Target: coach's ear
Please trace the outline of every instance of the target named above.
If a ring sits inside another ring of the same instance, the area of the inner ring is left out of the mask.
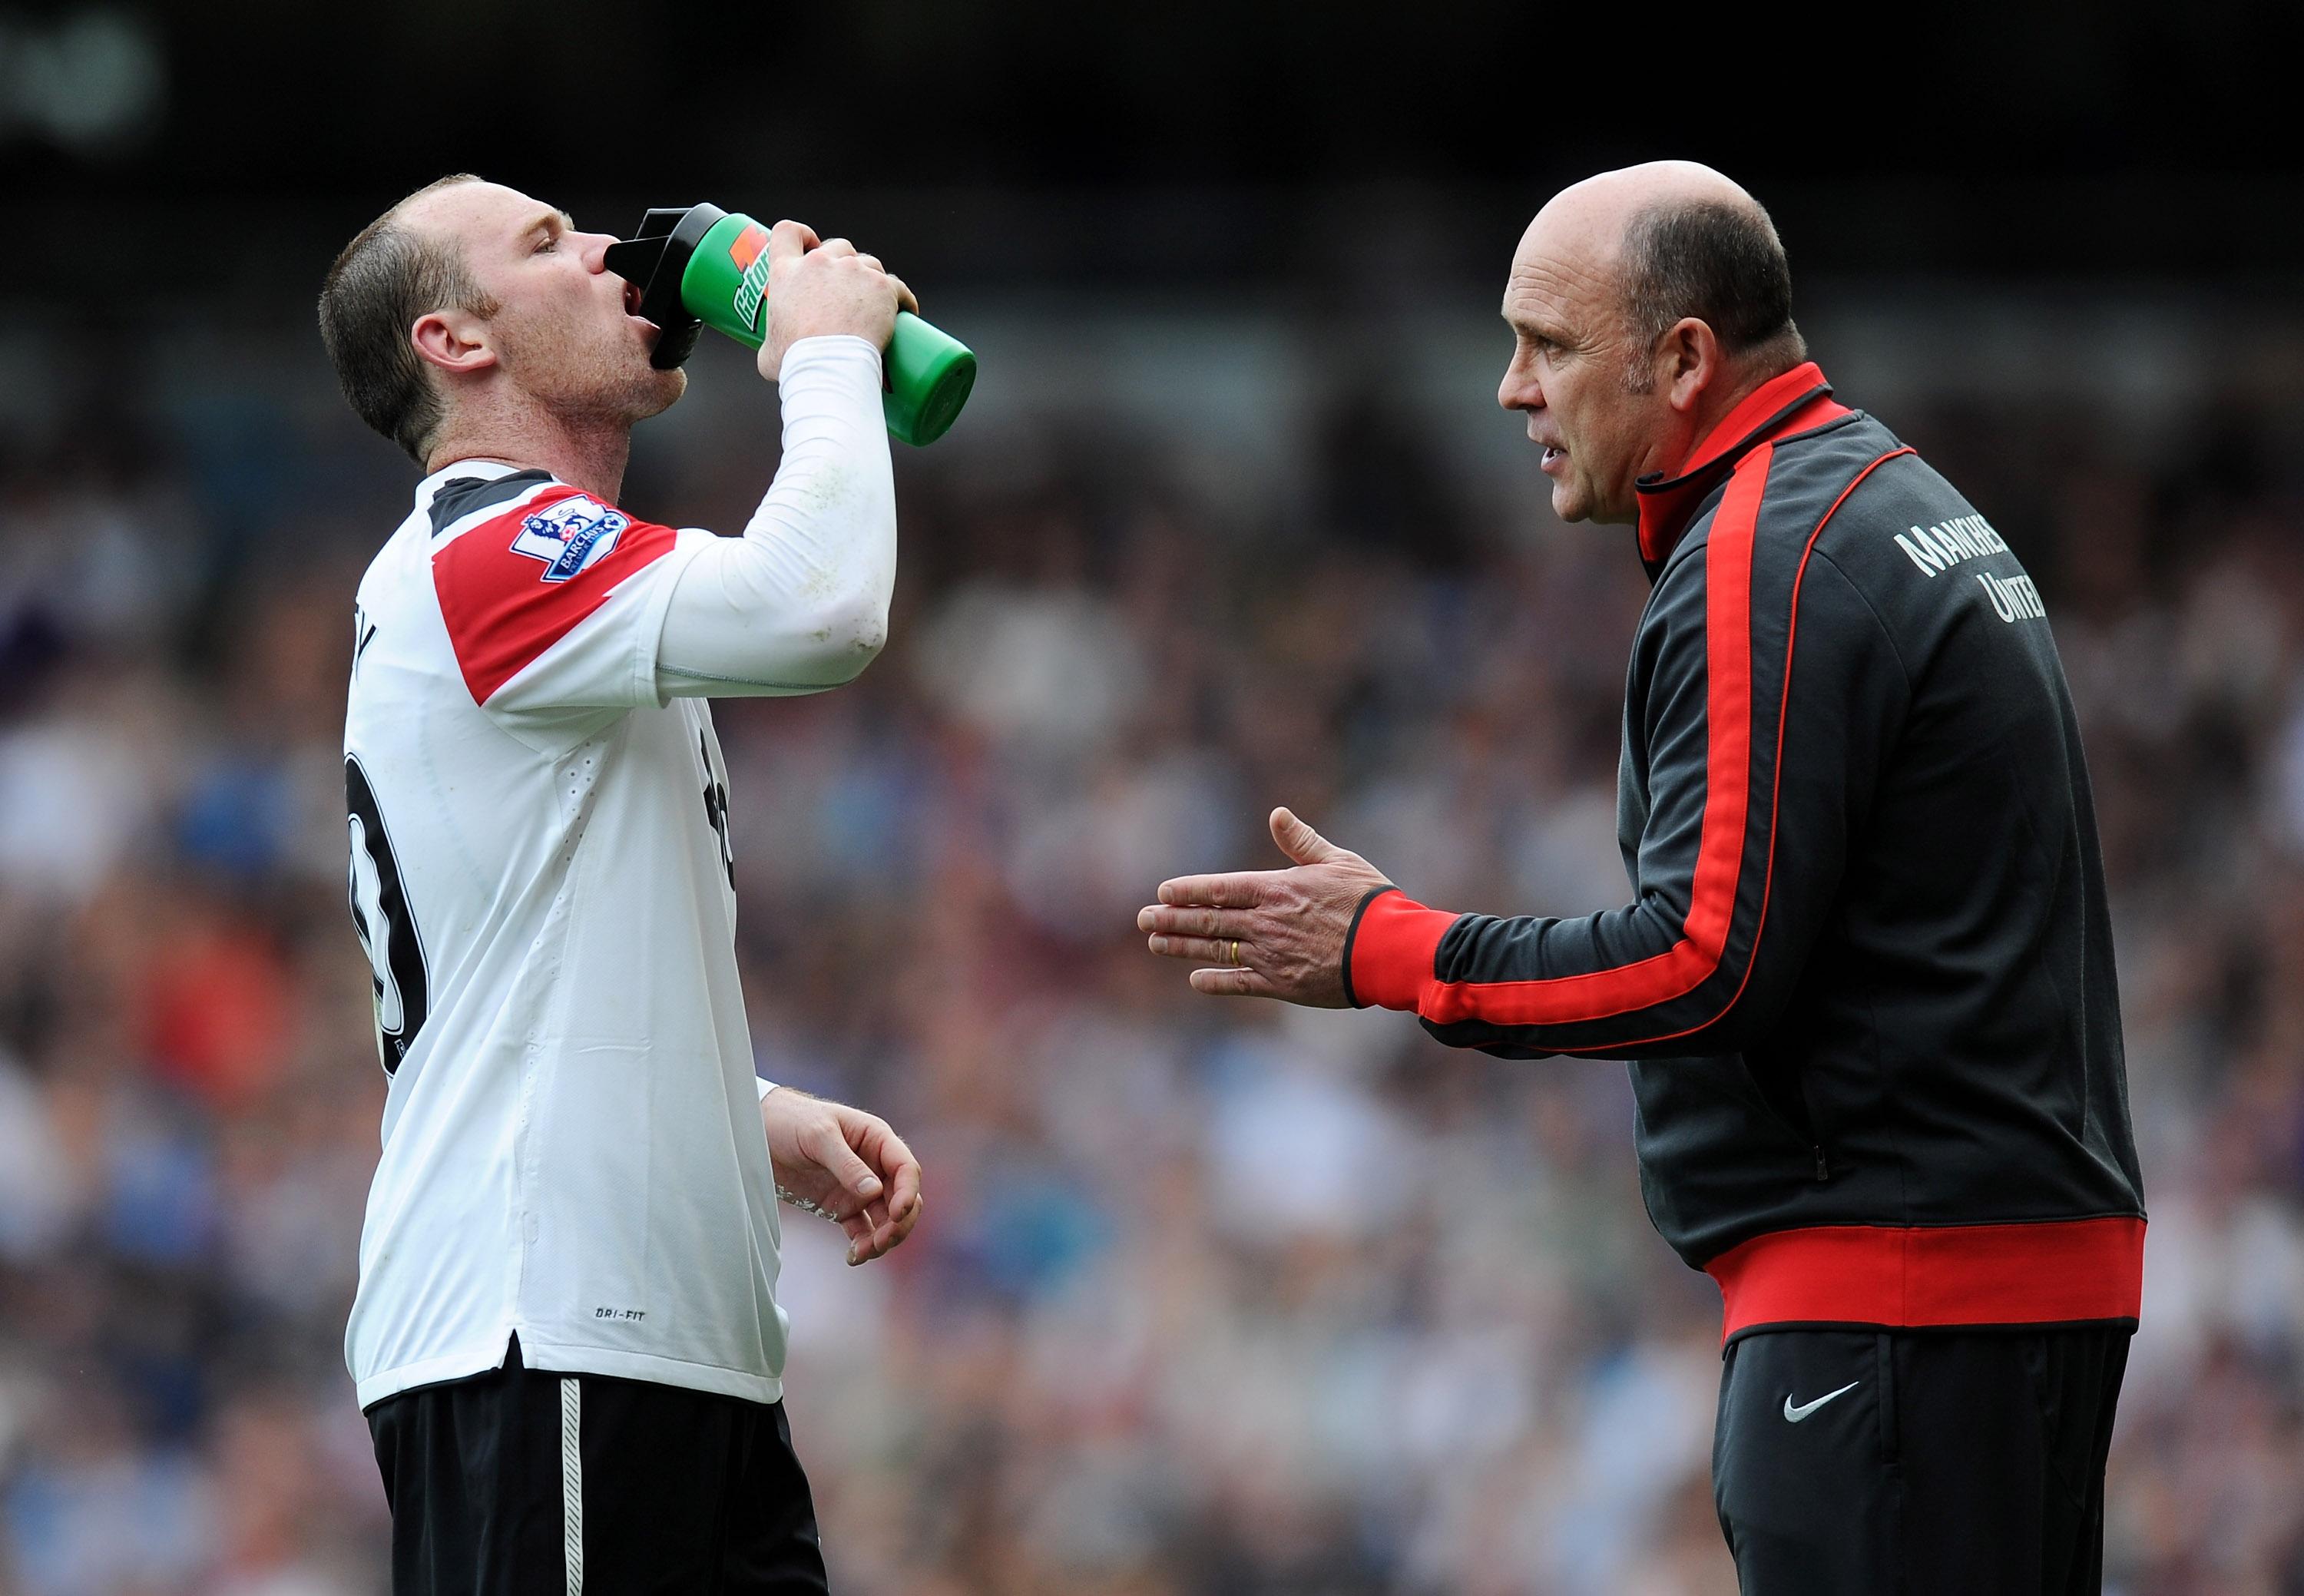
[[[487,322],[467,310],[443,310],[419,318],[411,328],[411,342],[421,360],[444,371],[463,374],[474,373],[497,365],[498,357],[487,341]]]
[[[1704,394],[1721,378],[1724,355],[1716,335],[1708,324],[1699,318],[1691,317],[1681,319],[1657,340],[1654,366],[1670,407],[1684,413],[1692,412]]]

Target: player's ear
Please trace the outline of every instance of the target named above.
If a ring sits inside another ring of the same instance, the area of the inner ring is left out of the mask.
[[[487,320],[467,310],[447,310],[431,312],[418,318],[411,327],[411,341],[420,359],[443,370],[465,373],[479,371],[497,364],[497,357],[489,342]]]

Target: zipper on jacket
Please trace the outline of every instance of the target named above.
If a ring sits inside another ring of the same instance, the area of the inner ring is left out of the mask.
[[[1815,1155],[1815,1178],[1818,1184],[1828,1182],[1830,1176],[1830,1169],[1825,1150],[1819,1144],[1812,1148]]]

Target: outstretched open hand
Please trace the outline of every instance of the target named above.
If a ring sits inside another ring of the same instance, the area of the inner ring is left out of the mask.
[[[1154,954],[1200,963],[1189,979],[1195,989],[1213,995],[1267,997],[1312,1006],[1347,1007],[1343,974],[1343,948],[1355,913],[1371,890],[1389,885],[1383,874],[1360,856],[1328,842],[1283,807],[1270,815],[1272,837],[1294,865],[1283,870],[1175,878],[1160,885],[1158,904],[1141,909],[1136,921]]]
[[[838,1222],[850,1239],[848,1263],[857,1265],[889,1252],[911,1233],[922,1209],[919,1163],[902,1141],[878,1116],[788,1087],[779,1087],[760,1100],[761,1116],[780,1197],[797,1201]]]

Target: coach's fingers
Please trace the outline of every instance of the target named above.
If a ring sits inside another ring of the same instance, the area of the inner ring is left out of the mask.
[[[1249,956],[1254,952],[1254,944],[1244,939],[1186,938],[1155,935],[1148,938],[1148,950],[1156,955],[1227,967],[1244,966],[1252,962]]]
[[[1273,872],[1243,872],[1226,875],[1208,875],[1177,878],[1162,882],[1156,895],[1162,904],[1199,904],[1232,908],[1255,908],[1262,900],[1265,882]]]
[[[896,291],[900,308],[916,315],[919,313],[919,302],[915,295],[903,280],[892,274],[886,274]]]
[[[860,253],[851,241],[843,236],[821,241],[816,251],[832,257],[855,257]]]
[[[1261,973],[1251,969],[1224,967],[1195,969],[1188,979],[1195,991],[1212,996],[1284,998],[1288,994]]]
[[[1252,934],[1253,917],[1246,911],[1220,909],[1204,905],[1176,905],[1153,904],[1140,910],[1136,921],[1139,930],[1167,936],[1213,938],[1247,938]]]
[[[1215,996],[1284,998],[1288,994],[1261,973],[1252,969],[1230,967],[1200,968],[1192,972],[1188,979],[1194,990]]]

